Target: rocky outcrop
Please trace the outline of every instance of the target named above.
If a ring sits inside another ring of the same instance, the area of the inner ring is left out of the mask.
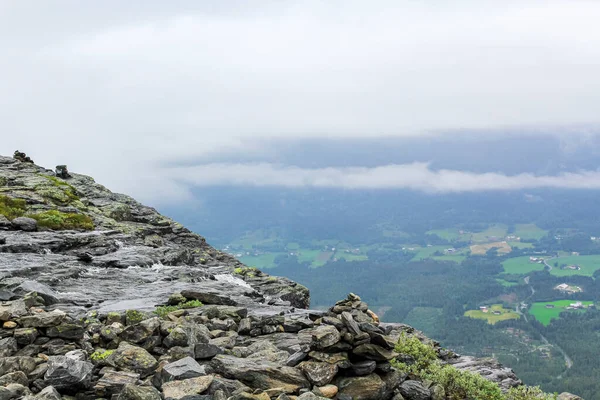
[[[197,399],[443,399],[442,387],[405,374],[393,368],[391,360],[404,357],[395,351],[395,344],[403,333],[428,341],[421,333],[404,324],[382,324],[366,303],[353,293],[326,311],[310,311],[308,289],[285,278],[273,277],[243,264],[208,245],[203,238],[129,197],[111,192],[88,177],[72,173],[57,175],[26,160],[0,157],[0,382],[0,399],[57,400],[74,394],[78,399],[109,398],[120,400]],[[461,357],[434,344],[440,361],[476,372],[506,388],[521,384],[513,372],[492,361]]]
[[[0,157],[0,256],[0,293],[5,300],[32,290],[22,290],[24,282],[36,281],[38,287],[33,289],[41,295],[52,294],[58,304],[68,303],[70,310],[93,307],[105,310],[117,310],[129,308],[150,309],[171,293],[188,290],[190,297],[197,298],[207,304],[241,305],[247,308],[289,307],[308,308],[309,294],[306,288],[285,278],[273,277],[255,269],[249,269],[232,257],[213,248],[200,236],[127,196],[111,192],[88,177],[70,172],[66,180],[58,177],[50,170],[9,157]]]

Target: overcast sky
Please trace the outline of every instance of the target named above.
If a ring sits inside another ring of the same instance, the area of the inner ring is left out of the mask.
[[[110,188],[151,202],[185,199],[187,184],[210,184],[221,177],[230,183],[295,185],[298,175],[293,166],[261,165],[195,166],[176,171],[162,167],[167,162],[226,151],[255,151],[253,138],[354,137],[449,134],[457,130],[510,130],[557,134],[564,131],[595,132],[600,123],[600,27],[600,1],[373,1],[160,1],[156,0],[83,2],[78,0],[43,1],[5,0],[0,1],[0,88],[1,154],[11,154],[16,149],[28,152],[37,163],[51,167],[64,162],[74,170],[91,175]],[[369,184],[392,181],[398,168],[413,172],[431,188],[451,186],[453,191],[470,185],[456,176],[421,174],[428,167],[418,164],[368,170]],[[357,178],[348,169],[338,169],[330,185],[347,186]],[[516,186],[542,184],[544,178],[512,176]],[[245,180],[232,178],[232,171],[246,170]],[[485,177],[478,177],[481,188],[492,188]],[[300,173],[320,177],[322,170],[306,170]],[[265,182],[265,170],[276,171],[270,182]],[[175,171],[186,178],[173,180]]]

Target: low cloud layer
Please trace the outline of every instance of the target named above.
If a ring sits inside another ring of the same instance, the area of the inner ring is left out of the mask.
[[[278,186],[296,188],[384,189],[408,189],[431,193],[453,193],[504,190],[521,190],[545,188],[578,189],[600,189],[600,171],[584,171],[577,173],[567,173],[556,176],[538,176],[531,174],[522,174],[510,176],[496,173],[486,173],[480,174],[450,170],[433,171],[426,163],[414,163],[403,165],[390,165],[373,168],[338,168],[304,169],[292,167],[285,167],[269,164],[213,164],[193,167],[171,169],[172,176],[177,176],[177,180],[185,185],[200,186],[225,185]]]
[[[296,138],[372,138],[453,134],[457,131],[475,129],[483,136],[488,130],[549,133],[594,131],[600,124],[600,74],[600,31],[597,27],[600,1],[462,0],[449,3],[384,0],[373,3],[358,0],[285,2],[268,0],[254,2],[210,0],[166,2],[162,0],[29,2],[5,0],[0,3],[0,46],[4,62],[0,63],[0,154],[10,154],[16,149],[27,152],[41,165],[68,164],[72,170],[87,173],[111,188],[153,202],[165,197],[154,188],[166,185],[160,165],[176,160],[192,160],[223,152],[261,152],[258,143]],[[359,182],[363,174],[348,175]]]

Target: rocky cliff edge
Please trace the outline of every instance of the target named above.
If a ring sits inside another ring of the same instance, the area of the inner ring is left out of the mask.
[[[398,338],[413,337],[435,350],[435,358],[442,364],[474,372],[498,384],[503,390],[522,384],[511,370],[493,361],[457,356],[404,324],[381,324],[376,316],[358,296],[351,294],[326,311],[310,311],[308,289],[285,278],[270,276],[210,247],[200,236],[125,195],[112,193],[89,177],[66,172],[66,167],[53,171],[37,166],[26,157],[0,157],[0,384],[0,400],[24,398],[41,400],[109,398],[123,400],[184,399],[278,399],[301,398],[442,400],[449,397],[442,385],[393,368],[393,360],[411,361],[397,349]]]

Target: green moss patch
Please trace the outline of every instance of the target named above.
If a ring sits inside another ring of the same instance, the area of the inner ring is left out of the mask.
[[[90,356],[90,359],[94,361],[102,361],[104,360],[114,353],[114,350],[100,350],[102,349],[94,351]]]
[[[137,310],[129,309],[131,310],[127,310],[125,314],[126,318],[126,324],[128,325],[132,325],[140,322],[145,319],[145,314]]]
[[[254,277],[257,275],[258,269],[255,267],[239,267],[234,269],[234,274],[241,275],[241,276]]]
[[[76,189],[61,179],[54,176],[44,175],[39,175],[48,181],[52,185],[41,185],[36,188],[36,192],[43,197],[48,199],[55,203],[62,204],[68,204],[80,200]]]
[[[192,300],[175,305],[167,306],[163,306],[157,307],[154,313],[162,318],[171,312],[183,309],[189,309],[193,308],[202,307],[203,303],[198,300]]]
[[[5,216],[5,217],[10,220],[24,215],[26,210],[26,204],[25,200],[13,198],[6,196],[0,195],[0,214]]]
[[[93,221],[89,216],[82,214],[68,213],[64,213],[57,210],[51,210],[29,215],[28,216],[34,219],[38,222],[38,226],[44,228],[55,230],[79,229],[86,230],[90,230],[94,229]]]

